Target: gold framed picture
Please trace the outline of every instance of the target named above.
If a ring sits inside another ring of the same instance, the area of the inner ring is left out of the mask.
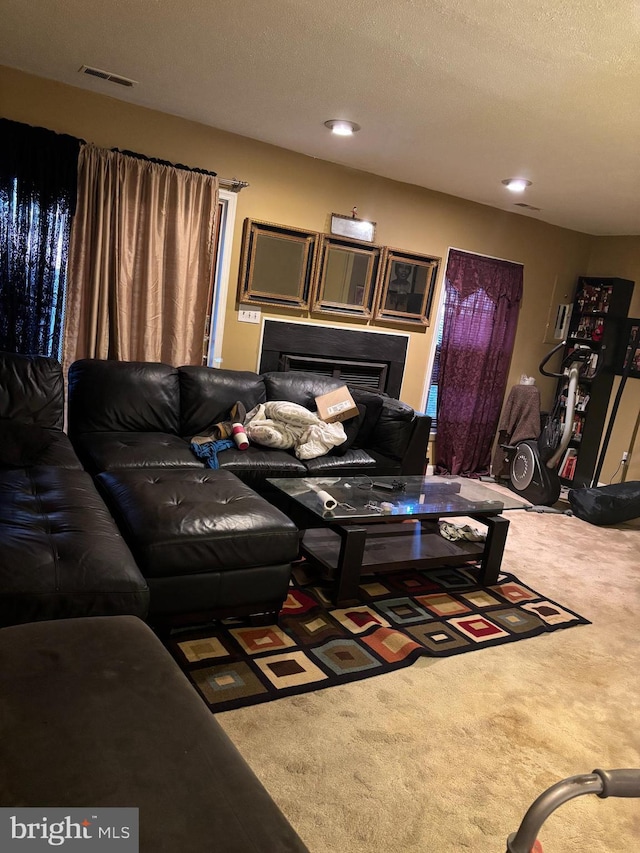
[[[376,320],[410,323],[428,326],[433,300],[437,275],[442,259],[385,247],[382,264],[381,286],[375,314]]]
[[[309,305],[312,281],[320,235],[316,232],[255,220],[245,219],[238,286],[238,301],[244,303],[269,304],[307,309]]]
[[[379,276],[382,247],[326,234],[321,236],[314,280],[312,312],[339,314],[346,316],[369,318],[373,316]]]

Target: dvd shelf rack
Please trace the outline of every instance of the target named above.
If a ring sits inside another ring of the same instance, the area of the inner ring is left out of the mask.
[[[606,417],[614,379],[614,366],[620,355],[617,351],[621,342],[635,282],[620,278],[579,277],[570,321],[565,357],[582,341],[588,340],[594,351],[582,372],[577,396],[570,444],[559,463],[558,472],[562,484],[573,487],[591,484],[605,427]],[[566,398],[567,379],[558,382],[557,394]]]

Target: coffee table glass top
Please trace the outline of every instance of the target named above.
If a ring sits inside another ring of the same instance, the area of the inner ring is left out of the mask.
[[[524,509],[530,505],[518,499],[486,487],[474,480],[458,477],[423,476],[371,477],[359,475],[343,477],[270,478],[267,482],[325,521],[333,521],[338,524],[369,521],[386,517],[423,518],[448,516],[500,514],[503,510]],[[400,486],[393,490],[376,487],[376,483]]]

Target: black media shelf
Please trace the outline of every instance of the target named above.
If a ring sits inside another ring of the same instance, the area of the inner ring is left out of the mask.
[[[574,417],[580,419],[581,438],[577,440],[573,438],[560,464],[558,471],[562,484],[570,487],[589,486],[593,477],[605,426],[614,377],[615,366],[620,356],[619,350],[632,297],[634,282],[620,278],[579,277],[576,291],[565,353],[566,356],[576,344],[585,341],[594,344],[594,351],[598,360],[596,376],[581,378],[580,385],[588,388],[589,400],[584,410],[577,410]],[[566,380],[559,380],[557,392],[559,396],[566,385]],[[572,455],[576,459],[566,466]]]

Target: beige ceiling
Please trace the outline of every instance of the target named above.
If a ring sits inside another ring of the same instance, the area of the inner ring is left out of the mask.
[[[9,0],[0,0],[0,63],[351,167],[437,190],[569,228],[599,235],[640,234],[640,0],[333,0]],[[139,81],[131,90],[77,73],[84,63]],[[363,126],[350,140],[333,136],[323,126],[324,120],[347,117]],[[524,196],[515,197],[501,185],[502,178],[525,176],[534,183]],[[520,211],[516,200],[541,208],[540,212]]]

